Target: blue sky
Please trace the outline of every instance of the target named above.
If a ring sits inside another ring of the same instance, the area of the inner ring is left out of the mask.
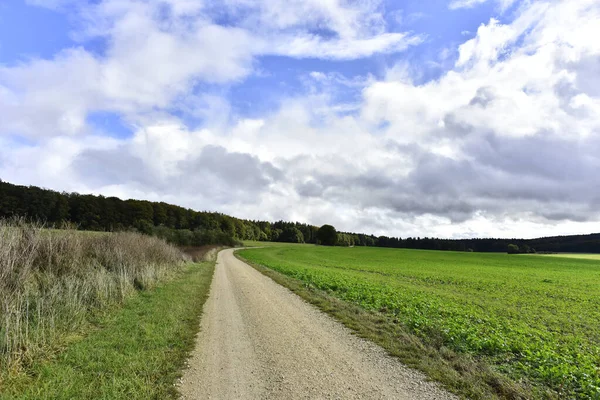
[[[388,68],[401,61],[411,62],[418,71],[417,82],[422,83],[437,78],[451,66],[457,55],[454,49],[467,38],[473,37],[479,26],[491,18],[508,19],[507,13],[491,1],[475,7],[462,8],[448,12],[448,0],[434,0],[426,2],[412,0],[401,2],[391,1],[383,2],[375,9],[382,13],[389,30],[411,33],[422,37],[423,41],[419,46],[414,46],[401,53],[379,54],[352,60],[331,60],[315,58],[292,58],[284,56],[258,56],[254,61],[255,67],[262,73],[224,85],[208,85],[200,83],[194,89],[195,93],[213,92],[230,98],[232,110],[239,117],[256,117],[277,108],[283,93],[290,96],[306,91],[306,76],[314,71],[337,74],[349,80],[356,76],[383,78]],[[83,22],[72,15],[76,6],[65,3],[62,7],[44,7],[24,1],[11,0],[1,6],[0,35],[2,39],[0,50],[0,61],[5,65],[14,66],[34,58],[49,59],[65,48],[80,47],[99,57],[105,55],[107,38],[94,38],[84,41],[77,33]],[[103,110],[95,110],[87,115],[86,122],[110,135],[122,137],[132,134],[132,130],[118,114]],[[222,8],[213,7],[212,13],[220,24],[227,26],[239,23],[240,18],[223,12]],[[340,87],[339,101],[354,101],[361,91],[361,87],[349,88]],[[202,120],[185,114],[179,110],[172,110],[192,128],[202,124]],[[332,32],[325,29],[314,29],[310,31],[332,36]],[[447,48],[448,54],[441,55]],[[51,6],[57,2],[47,2]]]
[[[0,60],[3,64],[11,65],[26,61],[32,57],[51,57],[63,48],[75,44],[69,37],[69,22],[66,15],[46,8],[31,6],[22,1],[9,0],[0,4]]]
[[[0,4],[0,178],[17,183],[39,185],[56,189],[168,201],[197,209],[213,209],[246,218],[299,220],[315,224],[333,223],[341,229],[404,236],[526,236],[597,231],[599,194],[595,178],[600,120],[600,50],[598,46],[600,6],[595,1],[443,0],[422,1],[264,0],[176,0],[146,1],[8,0]],[[570,149],[572,158],[567,160],[557,147]],[[574,172],[566,180],[564,169]]]

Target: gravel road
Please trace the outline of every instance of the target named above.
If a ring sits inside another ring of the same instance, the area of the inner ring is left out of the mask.
[[[209,298],[205,305],[197,344],[179,386],[183,399],[431,399],[452,399],[456,398],[425,379],[423,375],[406,367],[395,359],[387,356],[384,350],[370,342],[356,337],[345,327],[286,289],[234,257],[232,249],[219,252]]]

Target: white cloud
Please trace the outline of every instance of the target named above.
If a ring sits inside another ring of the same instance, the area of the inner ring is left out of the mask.
[[[455,65],[437,79],[418,85],[418,66],[404,61],[389,69],[382,80],[371,77],[345,78],[339,74],[319,72],[304,75],[307,91],[282,100],[277,110],[250,119],[233,115],[226,99],[211,95],[198,95],[188,89],[196,81],[228,82],[251,75],[256,54],[283,54],[304,57],[345,58],[398,50],[416,37],[382,32],[378,17],[368,23],[361,22],[360,9],[377,10],[377,6],[360,3],[358,14],[344,11],[348,6],[341,2],[290,2],[290,13],[277,1],[258,6],[254,1],[230,3],[243,16],[239,26],[225,29],[209,22],[210,6],[181,12],[202,14],[198,23],[158,27],[150,15],[117,12],[105,30],[114,41],[105,56],[93,56],[78,48],[57,55],[54,60],[37,60],[17,67],[0,69],[0,114],[9,116],[0,123],[5,129],[32,133],[44,127],[64,135],[29,145],[9,143],[16,150],[0,157],[0,173],[5,180],[64,189],[170,201],[197,209],[212,209],[254,219],[296,219],[317,224],[329,222],[344,230],[411,236],[535,236],[596,231],[600,190],[596,182],[600,166],[600,44],[590,38],[600,37],[600,6],[592,0],[525,3],[507,25],[493,19],[479,27],[475,36],[455,49],[459,55]],[[80,130],[86,110],[104,107],[137,117],[136,134],[124,140],[65,135]],[[203,128],[189,129],[168,113],[137,116],[142,111],[176,104],[191,109],[200,108],[199,115],[213,115],[213,120]],[[336,87],[362,88],[361,97],[352,105],[358,112],[340,112],[347,105],[334,100]],[[280,15],[281,21],[267,22],[263,32],[250,30],[252,19]],[[330,39],[309,33],[322,22],[335,34]],[[301,21],[299,10],[314,10],[314,19]],[[97,25],[106,27],[104,18],[98,18]],[[271,35],[279,28],[281,37]]]
[[[457,9],[472,8],[487,2],[489,0],[452,0],[449,5],[449,8],[453,10]],[[514,4],[518,0],[494,0],[502,11],[507,9]]]
[[[84,127],[87,110],[98,106],[101,101],[101,88],[98,81],[101,67],[96,59],[80,47],[61,52],[51,61],[38,59],[15,67],[0,67],[0,114],[4,115],[0,123],[0,131],[30,135],[53,135],[57,133],[72,134],[80,132]]]
[[[449,8],[451,9],[470,8],[475,7],[475,6],[486,2],[488,0],[454,0],[450,3]]]
[[[385,32],[385,23],[380,10],[382,0],[364,0],[352,2],[341,0],[265,0],[261,1],[247,0],[227,0],[223,2],[232,10],[242,11],[241,13],[245,14],[243,24],[265,30],[274,30],[279,31],[283,30],[296,29],[306,30],[323,29],[330,31],[343,40],[363,38],[380,34]]]
[[[392,123],[392,128],[402,133],[402,138],[412,141],[433,129],[439,121],[449,122],[467,127],[476,132],[494,131],[504,136],[516,136],[533,135],[542,131],[552,131],[576,137],[590,135],[595,128],[583,129],[586,125],[579,114],[575,115],[565,104],[557,90],[561,87],[570,87],[575,91],[588,92],[587,87],[577,85],[577,76],[581,70],[579,64],[591,57],[598,57],[600,51],[596,42],[583,39],[583,35],[599,35],[600,29],[591,22],[598,17],[598,7],[591,8],[590,4],[565,2],[551,6],[547,3],[538,2],[527,9],[510,25],[502,25],[493,19],[478,29],[477,36],[461,45],[455,70],[447,73],[438,80],[419,86],[403,80],[391,80],[374,84],[365,91],[366,103],[363,117],[375,124],[385,120]]]
[[[273,49],[275,54],[285,55],[290,57],[299,58],[315,58],[345,60],[367,57],[380,53],[394,53],[402,51],[410,46],[419,44],[423,40],[417,36],[410,36],[400,33],[385,33],[377,36],[364,39],[334,40],[324,40],[318,36],[314,35],[298,36],[282,40]]]
[[[225,4],[233,11],[247,8],[251,11],[238,26],[218,25],[212,22],[215,4],[189,0],[131,1],[106,0],[98,3],[76,2],[69,0],[30,0],[31,4],[56,9],[76,10],[74,17],[83,28],[72,33],[81,43],[99,37],[106,41],[107,47],[103,54],[93,54],[82,47],[63,50],[51,59],[36,59],[14,66],[0,66],[0,113],[7,116],[0,121],[0,132],[38,136],[82,133],[86,128],[86,117],[90,111],[98,110],[122,113],[131,121],[136,121],[147,113],[168,108],[182,99],[192,99],[196,83],[227,84],[244,79],[253,72],[256,57],[263,55],[280,55],[298,58],[316,58],[346,60],[370,56],[374,54],[399,52],[420,42],[419,38],[407,34],[386,32],[375,2],[359,2],[351,6],[336,0],[283,2],[270,0],[262,2],[230,1]],[[321,36],[309,30],[318,28],[335,32],[334,37]]]

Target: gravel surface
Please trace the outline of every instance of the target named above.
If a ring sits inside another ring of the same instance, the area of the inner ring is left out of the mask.
[[[184,399],[457,399],[432,382],[427,382],[422,374],[408,368],[386,354],[384,350],[372,343],[352,335],[351,331],[288,290],[234,257],[232,249],[219,252],[209,298],[206,303],[196,347],[178,387]]]

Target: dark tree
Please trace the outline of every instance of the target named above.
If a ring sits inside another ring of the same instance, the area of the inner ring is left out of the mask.
[[[337,231],[333,226],[329,225],[323,225],[318,229],[317,234],[317,243],[323,245],[332,246],[336,245],[337,239]]]

